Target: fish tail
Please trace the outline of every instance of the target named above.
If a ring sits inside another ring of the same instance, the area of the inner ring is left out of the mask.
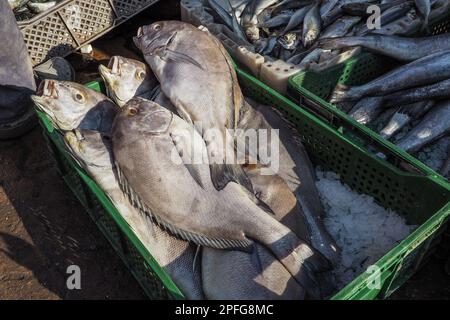
[[[222,190],[228,183],[232,181],[237,183],[241,185],[253,193],[253,188],[251,183],[249,179],[240,165],[236,164],[210,164],[210,168],[211,178],[213,184],[217,190]]]
[[[401,112],[401,110],[400,110],[394,114],[389,122],[380,132],[380,136],[386,139],[390,138],[402,128],[407,124],[410,122],[411,118],[405,113]]]
[[[319,279],[316,274],[330,270],[332,267],[330,261],[326,259],[323,255],[309,246],[301,240],[297,240],[298,245],[288,256],[277,250],[278,244],[283,244],[279,243],[270,244],[270,248],[280,261],[297,281],[306,291],[311,298],[316,299],[321,299],[323,295]],[[282,239],[281,242],[285,242]]]

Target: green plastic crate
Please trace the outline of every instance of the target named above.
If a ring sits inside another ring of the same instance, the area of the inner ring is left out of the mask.
[[[368,141],[377,141],[382,140],[386,142],[392,150],[399,154],[406,154],[394,145],[380,137],[378,133],[365,126],[360,124],[338,108],[329,102],[332,93],[337,84],[343,84],[351,86],[363,84],[380,76],[400,64],[392,59],[364,51],[359,55],[348,60],[340,64],[319,72],[311,71],[307,71],[301,72],[291,77],[288,84],[288,96],[293,100],[321,118],[336,127],[352,136],[357,143],[364,143]],[[430,23],[430,34],[436,35],[450,31],[450,13]],[[409,156],[409,160],[416,164],[420,161]],[[370,143],[365,147],[369,147]]]
[[[392,163],[375,157],[365,149],[348,138],[341,132],[279,94],[258,80],[241,70],[237,69],[238,76],[243,92],[258,101],[278,108],[296,126],[305,145],[314,163],[339,174],[342,181],[358,192],[374,196],[377,201],[386,208],[390,208],[405,216],[408,223],[420,225],[417,229],[376,263],[380,267],[382,287],[377,289],[370,288],[366,285],[370,279],[367,273],[362,274],[334,296],[333,299],[366,299],[385,298],[404,283],[420,266],[433,249],[435,240],[440,235],[443,226],[450,214],[450,186],[431,172],[417,168],[410,170],[416,166],[407,159]],[[135,276],[150,298],[183,297],[180,291],[154,260],[101,190],[71,158],[67,153],[60,134],[55,130],[46,116],[38,112],[50,145],[65,180]],[[99,90],[103,90],[101,83],[96,82],[87,86]],[[381,145],[386,151],[391,149],[381,141]]]

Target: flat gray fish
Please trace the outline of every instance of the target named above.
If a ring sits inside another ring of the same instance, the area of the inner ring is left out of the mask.
[[[101,93],[74,82],[50,80],[46,80],[41,83],[36,95],[32,95],[32,99],[37,107],[47,115],[55,126],[61,130],[66,131],[77,129],[97,130],[106,134],[110,133],[112,123],[120,108],[107,97]]]
[[[120,107],[124,105],[132,98],[136,96],[144,97],[150,95],[158,84],[158,82],[155,76],[149,67],[143,62],[132,59],[119,56],[112,56],[107,67],[99,64],[99,72],[104,81],[107,91],[108,96]]]
[[[115,170],[112,149],[111,140],[96,131],[79,130],[77,134],[71,131],[67,132],[64,140],[74,158],[105,193],[139,239],[158,263],[167,273],[187,299],[203,299],[201,276],[198,264],[193,270],[196,247],[169,234],[151,221],[148,217],[142,214],[130,203],[125,194],[121,191]]]
[[[209,248],[204,248],[202,252],[202,261],[203,287],[209,299],[233,299],[237,300],[260,299],[264,300],[277,299],[304,299],[305,291],[267,249],[261,245],[257,244],[252,254],[238,251],[226,251]],[[267,204],[274,214],[275,218],[296,233],[299,238],[309,241],[309,234],[305,219],[296,198],[283,179],[274,173],[263,175],[258,165],[250,165],[246,167],[246,172],[251,181],[258,199]]]
[[[423,23],[422,30],[424,30],[428,29],[429,18],[431,10],[431,5],[430,0],[414,0],[415,5],[423,20]]]
[[[427,85],[450,78],[450,51],[442,51],[422,58],[401,66],[384,75],[379,77],[374,80],[360,86],[349,87],[339,84],[333,93],[331,101],[333,103],[350,100],[357,100],[365,96],[382,95],[388,94],[403,89]]]
[[[256,244],[252,254],[236,251],[227,251],[204,247],[202,251],[202,273],[203,289],[207,298],[213,300],[300,300],[305,298],[305,291],[295,280],[278,260],[262,245]]]
[[[247,251],[254,248],[254,241],[259,243],[271,251],[312,297],[320,297],[321,293],[315,274],[330,269],[329,262],[319,253],[315,251],[261,207],[255,197],[240,185],[233,182],[228,183],[226,187],[219,191],[212,184],[205,143],[193,126],[169,111],[153,102],[136,97],[123,107],[114,124],[113,131],[113,149],[121,187],[135,206],[173,234],[195,244],[220,249],[238,249]]]
[[[187,121],[193,123],[207,144],[211,170],[211,176],[213,183],[219,190],[225,187],[228,182],[233,181],[240,183],[251,190],[251,185],[241,167],[237,164],[230,164],[226,159],[235,159],[234,152],[234,141],[229,129],[234,129],[238,120],[239,110],[243,103],[244,99],[240,89],[232,60],[219,40],[208,32],[202,31],[189,24],[178,21],[155,22],[149,26],[141,27],[135,40],[137,47],[141,49],[145,58],[161,84],[161,89],[177,108],[180,115]],[[191,45],[195,41],[196,46]]]
[[[413,61],[422,58],[431,54],[443,51],[450,50],[450,33],[441,34],[441,35],[419,38],[409,38],[396,36],[382,35],[371,35],[350,37],[346,37],[331,39],[323,39],[318,41],[318,46],[325,49],[338,49],[350,47],[360,46],[373,52],[403,61]],[[326,38],[323,34],[322,37]]]
[[[350,112],[349,115],[358,122],[365,125],[373,121],[382,113],[383,109],[383,97],[376,96],[374,97],[366,97],[360,100],[353,108]]]
[[[303,213],[306,219],[310,236],[312,246],[319,251],[330,261],[335,265],[339,262],[340,256],[340,250],[331,236],[324,227],[322,220],[324,216],[324,211],[315,182],[315,176],[313,166],[303,145],[299,140],[295,138],[298,135],[289,123],[282,119],[279,114],[270,107],[259,104],[247,98],[247,103],[243,110],[238,128],[243,129],[242,134],[247,130],[251,129],[258,130],[265,129],[268,133],[272,129],[279,129],[278,134],[270,135],[267,140],[267,145],[259,144],[258,155],[251,149],[246,149],[244,153],[250,155],[254,162],[261,163],[262,155],[266,154],[272,142],[276,142],[279,146],[278,157],[279,166],[272,169],[278,176],[284,180],[289,188],[295,195],[299,201]],[[262,163],[265,165],[270,165],[270,163]],[[244,151],[238,149],[239,153]]]
[[[408,134],[397,142],[396,145],[408,152],[413,153],[419,150],[428,144],[436,140],[449,132],[450,126],[450,100],[445,100],[436,104],[423,118]]]
[[[388,123],[380,132],[380,136],[386,139],[389,139],[401,129],[412,121],[420,118],[430,110],[434,105],[435,103],[432,99],[427,101],[422,101],[416,102],[410,105],[402,106],[392,117]]]
[[[421,101],[427,99],[434,99],[438,100],[443,99],[450,99],[450,78],[433,84],[420,87],[416,87],[409,89],[402,90],[392,93],[383,97],[385,102],[387,106],[406,104]]]
[[[303,35],[302,40],[305,47],[309,48],[318,37],[321,31],[321,23],[322,25],[319,9],[320,1],[316,1],[306,14],[303,21]]]
[[[359,17],[353,17],[345,16],[338,19],[332,24],[325,29],[321,34],[319,39],[325,38],[329,38],[342,37],[348,33],[354,25],[355,25],[362,19]],[[329,47],[327,48],[321,46],[319,41],[318,47],[324,49],[328,49],[333,50],[339,48],[334,47],[330,49]]]

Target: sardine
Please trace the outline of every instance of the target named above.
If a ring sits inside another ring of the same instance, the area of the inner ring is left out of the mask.
[[[321,34],[319,39],[325,38],[331,38],[342,37],[347,34],[352,27],[358,23],[362,19],[359,17],[350,17],[346,16],[338,19],[332,24],[325,29]],[[328,49],[333,50],[338,48],[323,47],[320,43],[320,39],[317,47],[324,49]]]
[[[177,21],[157,22],[149,26],[141,27],[135,40],[137,47],[141,49],[147,61],[161,84],[161,89],[177,108],[180,115],[186,120],[194,124],[207,143],[208,153],[211,170],[211,179],[218,190],[223,189],[229,181],[235,181],[245,186],[251,191],[251,185],[241,167],[237,164],[229,164],[236,158],[234,154],[234,141],[228,129],[234,129],[237,123],[240,109],[243,104],[244,99],[238,83],[232,60],[219,40],[207,32],[200,30],[189,24]],[[194,40],[196,45],[192,46]]]
[[[311,8],[311,6],[307,6],[299,9],[291,16],[289,21],[287,25],[283,31],[283,33],[287,33],[288,31],[292,30],[302,23],[304,20],[306,15]]]
[[[321,19],[319,11],[319,5],[320,1],[316,1],[314,5],[310,8],[304,18],[303,23],[303,36],[302,38],[303,44],[306,48],[310,47],[313,43],[318,37],[321,31]]]
[[[435,107],[427,113],[417,126],[416,126],[403,138],[396,143],[397,146],[408,152],[413,153],[419,150],[428,144],[436,140],[449,132],[450,126],[450,99],[437,103]]]
[[[377,118],[381,114],[383,110],[383,97],[379,97],[367,97],[360,100],[353,108],[350,112],[349,115],[358,122],[362,124],[367,124],[371,122]]]
[[[291,15],[287,14],[280,14],[268,20],[263,23],[258,24],[258,27],[265,28],[273,28],[282,26],[288,24],[291,18]]]
[[[215,11],[225,24],[226,25],[231,29],[233,29],[233,25],[232,18],[229,12],[222,7],[216,0],[208,0],[208,3],[211,8]]]
[[[77,129],[97,130],[102,133],[109,134],[111,130],[111,125],[120,108],[108,98],[102,94],[77,83],[62,81],[50,80],[46,80],[41,83],[36,95],[32,95],[32,99],[37,107],[37,108],[46,113],[54,125],[61,130],[67,131]]]
[[[319,297],[321,294],[314,273],[327,270],[330,266],[328,261],[320,253],[316,252],[291,231],[276,220],[258,205],[256,198],[240,185],[231,182],[219,192],[212,184],[205,143],[193,126],[164,108],[153,102],[139,98],[135,98],[125,105],[113,125],[113,149],[121,187],[136,207],[174,235],[198,245],[207,246],[219,249],[232,249],[251,250],[255,240],[267,247],[306,290],[312,297]]]
[[[323,39],[319,40],[318,45],[319,47],[332,50],[350,47],[360,46],[376,53],[394,58],[403,61],[413,61],[422,58],[431,54],[443,51],[450,50],[450,33],[422,38],[408,38],[396,36],[380,35],[373,35],[349,37],[330,39]],[[326,38],[323,34],[322,37]]]
[[[417,86],[422,86],[444,80],[450,78],[450,51],[443,51],[425,57],[397,68],[390,72],[372,81],[360,86],[348,87],[344,85],[340,84],[336,87],[331,100],[333,103],[350,100],[357,100],[365,96],[387,94],[396,91]]]
[[[388,106],[401,105],[421,101],[427,99],[450,99],[450,79],[442,81],[430,85],[403,90],[392,93],[388,95],[384,96],[384,100]]]

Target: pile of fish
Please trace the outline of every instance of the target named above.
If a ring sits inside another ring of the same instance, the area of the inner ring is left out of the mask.
[[[83,167],[105,192],[153,256],[189,299],[285,299],[324,298],[337,290],[330,270],[340,262],[340,251],[322,223],[324,212],[315,182],[315,172],[302,144],[294,138],[295,133],[273,108],[261,105],[243,96],[230,57],[220,42],[208,32],[178,21],[166,21],[139,28],[135,41],[147,63],[116,56],[112,57],[108,67],[100,66],[99,71],[105,81],[108,97],[76,83],[51,80],[44,80],[33,99],[38,109],[45,112],[62,135],[74,159]],[[254,148],[245,144],[242,151],[234,141],[248,130],[280,130],[270,134],[270,139]],[[274,171],[264,154],[270,144],[275,141],[279,144],[278,167]],[[246,153],[245,162],[229,164],[225,156],[236,156],[240,152]]]
[[[47,11],[53,7],[62,0],[8,0],[8,4],[9,3],[16,17],[16,21],[21,21],[28,20],[39,14]]]
[[[387,119],[387,123],[383,123],[379,134],[387,139],[391,139],[401,148],[410,153],[416,153],[426,146],[445,136],[450,130],[450,33],[440,35],[421,38],[410,38],[394,36],[376,35],[361,37],[352,37],[321,40],[321,45],[326,48],[336,48],[356,46],[361,46],[375,53],[390,57],[402,62],[400,66],[381,76],[365,84],[350,87],[340,84],[336,88],[332,94],[331,101],[347,111],[349,115],[362,124],[376,126],[380,119]],[[447,175],[450,170],[448,160],[441,170],[442,175]]]
[[[204,6],[213,16],[217,23],[221,23],[230,28],[243,44],[250,44],[254,46],[255,52],[265,56],[270,60],[279,59],[298,65],[302,69],[307,69],[313,65],[330,59],[343,52],[337,48],[325,48],[320,45],[319,39],[356,36],[363,37],[370,34],[392,34],[391,26],[408,17],[422,20],[422,28],[427,30],[429,18],[433,16],[436,10],[443,5],[447,5],[444,1],[436,0],[289,0],[203,0]],[[375,5],[380,9],[380,26],[372,29],[373,11],[369,7]],[[406,28],[403,30],[396,30],[397,34],[403,34],[413,31]]]

